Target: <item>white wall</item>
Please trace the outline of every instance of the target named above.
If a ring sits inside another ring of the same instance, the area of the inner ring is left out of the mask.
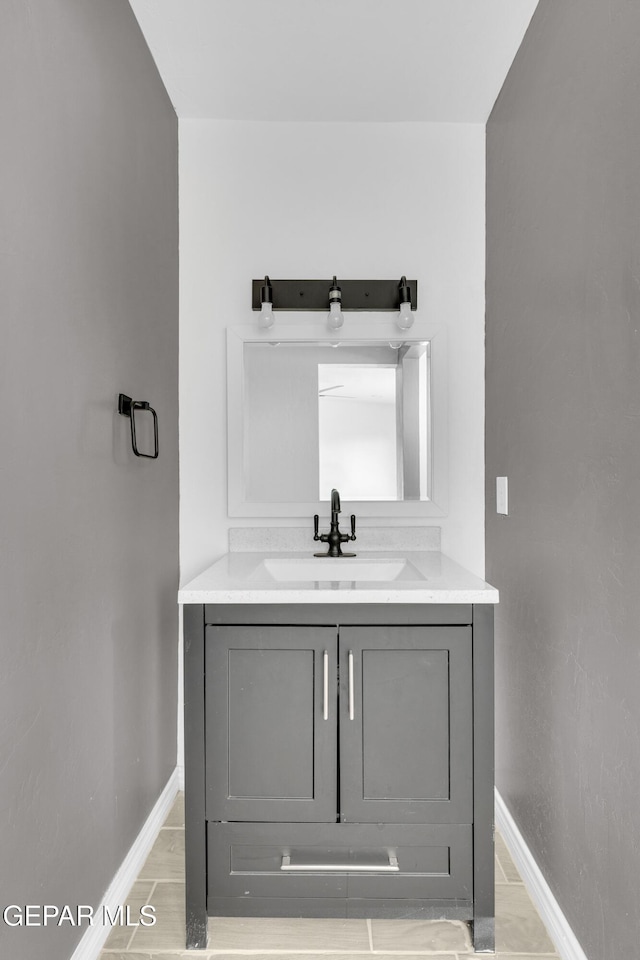
[[[447,324],[449,376],[449,515],[441,520],[443,551],[481,576],[484,571],[484,250],[485,131],[482,125],[408,123],[275,123],[180,120],[181,329],[180,334],[181,566],[183,583],[226,551],[228,526],[259,525],[259,521],[227,518],[225,328],[251,319],[251,279],[255,277],[308,278],[337,275],[344,278],[386,278],[404,275],[418,279],[420,316]],[[300,520],[289,519],[281,524],[300,526]]]

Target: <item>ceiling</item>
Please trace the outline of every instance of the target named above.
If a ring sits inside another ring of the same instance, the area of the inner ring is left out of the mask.
[[[485,123],[539,0],[130,0],[179,118],[285,121],[416,121]]]

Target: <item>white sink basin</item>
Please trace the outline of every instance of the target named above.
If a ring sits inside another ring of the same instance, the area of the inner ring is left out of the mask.
[[[400,580],[426,580],[411,562],[403,558],[324,558],[278,559],[266,559],[261,562],[251,576],[252,580],[268,580],[280,582],[310,582],[327,581],[388,582]]]

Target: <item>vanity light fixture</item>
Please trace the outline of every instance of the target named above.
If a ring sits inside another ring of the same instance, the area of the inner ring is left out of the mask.
[[[411,293],[405,276],[402,276],[399,286],[399,313],[396,319],[397,324],[399,328],[404,330],[408,329],[412,326],[414,319],[412,311]]]
[[[273,311],[273,290],[268,276],[265,276],[264,283],[261,289],[261,312],[259,320],[259,326],[264,329],[270,328],[274,323],[275,318]]]
[[[344,316],[342,312],[342,292],[340,287],[337,283],[337,279],[334,275],[332,285],[329,291],[329,299],[330,311],[328,315],[328,324],[330,328],[336,330],[340,328],[344,322]]]
[[[399,285],[396,279],[341,279],[339,286],[336,278],[308,280],[273,279],[266,276],[262,279],[252,279],[252,310],[260,313],[259,322],[260,329],[267,330],[274,324],[274,314],[278,312],[322,311],[326,314],[328,301],[330,309],[328,320],[330,329],[339,330],[344,322],[344,312],[384,312],[396,315],[399,326],[406,330],[413,322],[413,311],[417,310],[417,281],[402,279]],[[396,314],[400,306],[402,323]]]

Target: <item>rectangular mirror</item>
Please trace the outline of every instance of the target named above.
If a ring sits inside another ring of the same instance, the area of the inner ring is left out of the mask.
[[[261,330],[231,327],[228,332],[229,466],[229,513],[233,516],[309,516],[322,510],[335,486],[351,511],[370,515],[443,515],[442,506],[434,500],[438,457],[435,424],[433,377],[434,336],[420,337],[420,331],[390,331],[395,339],[331,334],[329,342],[325,328],[320,339],[311,337],[315,323],[301,329],[279,324],[266,337]]]

